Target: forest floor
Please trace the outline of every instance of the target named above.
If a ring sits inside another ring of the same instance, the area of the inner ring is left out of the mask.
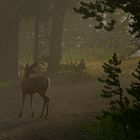
[[[19,88],[11,88],[0,91],[0,140],[40,140],[79,140],[83,139],[79,132],[79,128],[81,124],[85,121],[89,119],[89,117],[96,116],[104,107],[106,103],[100,96],[101,90],[101,85],[95,78],[91,79],[81,79],[77,78],[73,79],[58,78],[52,81],[47,94],[50,99],[49,114],[47,119],[40,119],[39,117],[42,107],[42,100],[39,95],[35,95],[33,104],[34,108],[34,112],[35,114],[34,118],[30,118],[31,110],[29,97],[26,99],[23,118],[18,119],[16,118],[19,112],[21,104],[21,92]]]

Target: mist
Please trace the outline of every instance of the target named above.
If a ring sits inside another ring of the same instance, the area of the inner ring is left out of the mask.
[[[0,140],[14,140],[18,139],[35,140],[73,140],[110,139],[114,140],[115,135],[119,137],[122,131],[122,139],[127,140],[132,126],[131,118],[121,125],[125,113],[131,112],[130,117],[134,115],[133,109],[128,107],[132,102],[133,97],[138,99],[132,85],[135,84],[131,81],[139,80],[139,59],[140,55],[138,34],[139,30],[138,25],[134,18],[133,13],[125,10],[120,6],[113,4],[107,5],[107,12],[102,7],[104,3],[92,1],[86,1],[82,2],[78,0],[2,0],[0,3],[0,89]],[[98,122],[98,117],[104,116],[103,113],[110,105],[113,109],[112,114],[123,114],[118,120],[120,131],[114,133],[110,131],[106,128],[113,129],[111,117],[105,118]],[[102,132],[105,137],[99,137]],[[124,111],[117,112],[117,108]],[[132,92],[127,89],[132,87]],[[103,126],[105,127],[100,127],[100,121]],[[118,106],[111,106],[113,103]],[[111,105],[110,100],[114,101]],[[139,130],[134,128],[131,130]],[[114,98],[119,100],[114,100]]]

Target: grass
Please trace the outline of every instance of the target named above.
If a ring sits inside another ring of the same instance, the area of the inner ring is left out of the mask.
[[[86,72],[91,75],[93,76],[97,76],[97,77],[102,75],[103,73],[102,65],[111,57],[114,52],[110,50],[105,49],[100,47],[92,48],[84,47],[86,48],[64,48],[62,52],[62,62],[65,63],[68,61],[78,61],[83,58],[86,63]],[[123,74],[126,75],[131,73],[136,68],[137,64],[140,59],[140,57],[123,59],[125,57],[125,53],[124,55],[120,54],[120,50],[119,52],[117,52],[117,53],[121,60],[123,58],[122,65],[121,65],[123,72]]]
[[[122,62],[122,67],[123,73],[128,74],[132,73],[136,68],[137,65],[140,60],[140,57],[137,57],[133,58],[129,58],[123,61]]]
[[[135,57],[137,58],[129,58],[125,60],[122,60],[121,68],[122,70],[122,74],[123,76],[127,76],[130,75],[131,77],[132,72],[135,70],[137,65],[140,60],[140,57]],[[86,67],[87,65],[86,72],[91,75],[96,76],[98,77],[103,75],[103,69],[102,67],[104,63],[105,62],[108,60],[99,60],[97,61],[87,62]]]

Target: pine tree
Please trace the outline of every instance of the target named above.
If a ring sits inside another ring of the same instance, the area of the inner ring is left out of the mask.
[[[106,78],[103,79],[99,78],[99,81],[105,83],[104,88],[102,91],[103,93],[101,94],[103,98],[111,98],[110,106],[109,110],[105,111],[103,117],[105,117],[109,115],[115,123],[115,124],[120,125],[120,126],[124,132],[124,133],[127,137],[127,113],[129,106],[129,101],[127,97],[125,96],[123,88],[121,87],[120,80],[121,69],[120,68],[121,60],[118,59],[116,54],[115,52],[110,60],[106,63],[104,63],[103,67],[104,71],[106,74]],[[116,98],[113,98],[114,97]]]
[[[134,107],[139,108],[140,110],[140,62],[139,60],[137,67],[133,73],[132,74],[135,79],[136,79],[134,83],[133,81],[130,86],[131,87],[127,89],[127,92],[134,97],[134,98],[133,102],[134,100],[133,104],[134,102]]]
[[[133,102],[133,107],[129,112],[129,125],[133,131],[133,135],[134,134],[136,138],[140,139],[140,120],[139,122],[140,118],[140,61],[139,61],[136,69],[135,70],[132,74],[135,79],[136,80],[132,82],[129,89],[128,87],[127,90],[128,94],[129,94],[133,97],[132,104]]]

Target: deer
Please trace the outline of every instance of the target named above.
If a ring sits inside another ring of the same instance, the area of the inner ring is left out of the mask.
[[[39,63],[35,63],[31,65],[27,64],[25,66],[24,74],[23,78],[21,82],[22,99],[22,104],[20,112],[18,118],[22,117],[23,113],[24,103],[27,95],[31,96],[30,97],[31,113],[31,117],[34,117],[34,114],[32,105],[33,101],[33,97],[35,94],[39,94],[42,97],[43,101],[43,106],[40,117],[41,119],[44,115],[45,110],[46,110],[45,117],[45,119],[48,115],[49,103],[49,99],[46,95],[45,93],[46,93],[48,88],[50,84],[50,79],[45,77],[46,76],[43,76],[35,74],[36,73],[35,68],[38,64]]]

